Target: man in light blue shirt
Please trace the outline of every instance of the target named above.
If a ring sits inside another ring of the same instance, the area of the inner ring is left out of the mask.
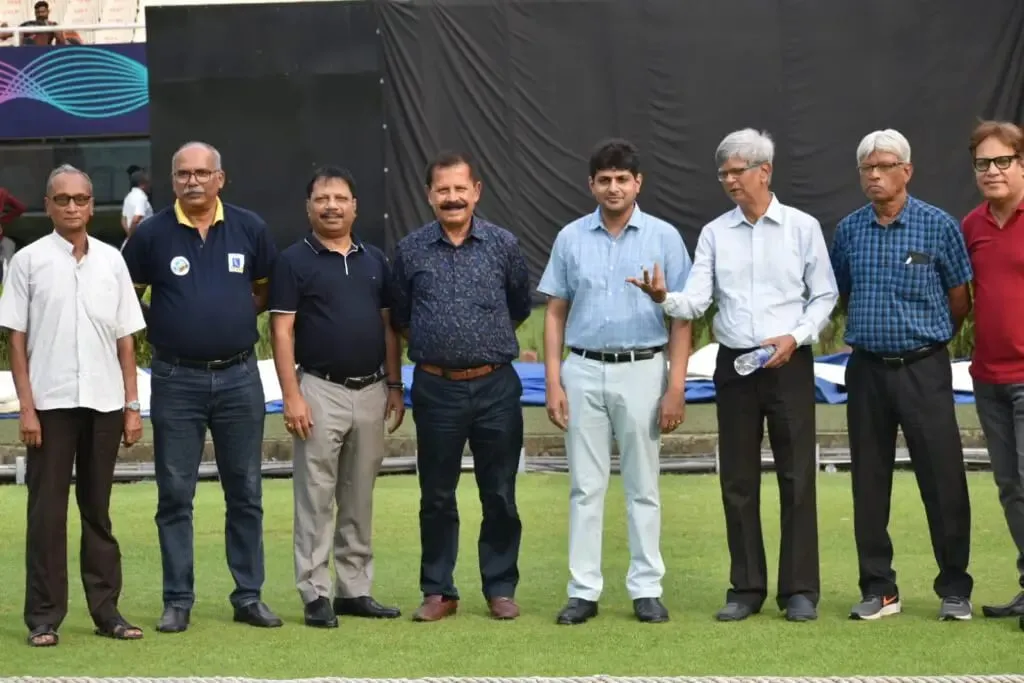
[[[691,342],[689,323],[677,320],[667,326],[663,309],[627,284],[626,278],[650,262],[661,263],[673,288],[682,289],[692,263],[678,231],[669,224],[641,211],[636,201],[642,182],[638,150],[626,140],[611,140],[598,145],[589,162],[589,184],[599,208],[564,227],[558,234],[538,290],[550,297],[544,322],[547,409],[550,420],[564,431],[571,483],[570,504],[568,603],[558,615],[559,624],[581,624],[595,616],[602,588],[601,550],[605,495],[609,481],[612,438],[618,442],[627,504],[630,562],[626,583],[638,620],[650,623],[668,621],[668,613],[661,601],[664,566],[660,550],[660,434],[675,430],[684,420],[684,387]],[[571,352],[562,364],[565,345]]]
[[[713,333],[720,344],[714,376],[718,420],[720,475],[731,561],[730,584],[725,606],[715,616],[722,621],[738,621],[760,611],[767,596],[767,572],[760,516],[761,446],[766,418],[780,489],[782,538],[779,568],[777,603],[791,621],[815,620],[820,592],[816,498],[815,389],[811,346],[828,320],[839,294],[819,222],[806,213],[782,204],[770,189],[775,146],[767,134],[747,129],[728,134],[716,151],[719,180],[737,207],[706,224],[699,238],[692,271],[681,293],[655,269],[653,282],[646,272],[643,280],[631,279],[672,317],[689,320],[701,316],[714,301],[718,304]],[[736,357],[760,347],[775,347],[764,368],[742,377],[733,366]]]

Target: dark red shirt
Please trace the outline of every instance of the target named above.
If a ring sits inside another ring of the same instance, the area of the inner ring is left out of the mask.
[[[1000,229],[986,202],[977,207],[964,218],[962,227],[974,274],[974,296],[975,348],[970,370],[971,376],[979,382],[997,384],[1024,383],[1024,202],[1020,205],[1014,215]]]

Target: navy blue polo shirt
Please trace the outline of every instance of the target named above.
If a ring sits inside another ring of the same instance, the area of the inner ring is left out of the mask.
[[[277,253],[267,225],[253,212],[218,201],[217,213],[204,241],[177,204],[155,214],[140,225],[125,245],[123,255],[134,283],[140,288],[151,286],[151,302],[147,322],[149,343],[158,351],[185,359],[205,361],[225,359],[253,348],[259,337],[252,288],[254,283],[265,282],[269,276]]]
[[[295,313],[294,342],[296,362],[303,367],[341,377],[363,377],[377,372],[385,362],[385,332],[380,310],[391,307],[388,297],[389,265],[384,254],[377,248],[354,240],[351,251],[344,255],[326,248],[312,233],[283,250],[277,260],[271,279],[269,308],[272,313]]]

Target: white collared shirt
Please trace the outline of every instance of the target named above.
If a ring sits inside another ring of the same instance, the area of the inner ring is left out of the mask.
[[[774,195],[766,213],[752,226],[738,206],[705,225],[700,234],[691,271],[682,292],[669,293],[662,307],[669,316],[686,319],[699,318],[715,301],[719,307],[713,323],[713,331],[718,342],[727,347],[737,349],[754,348],[770,337],[793,335],[798,345],[813,344],[827,322],[838,298],[838,291],[827,248],[819,222],[808,214],[783,204]]]
[[[88,408],[102,412],[121,410],[125,403],[124,384],[116,347],[117,340],[145,328],[144,318],[125,263],[119,250],[89,236],[87,253],[79,262],[72,256],[72,244],[54,232],[19,250],[13,257],[0,300],[0,327],[26,333],[30,376],[35,408],[41,410]]]

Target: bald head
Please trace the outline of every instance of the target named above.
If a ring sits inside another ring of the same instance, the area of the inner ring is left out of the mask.
[[[178,162],[184,157],[197,161],[210,170],[222,170],[222,162],[220,152],[213,146],[207,143],[198,141],[191,141],[181,146],[172,157],[172,174],[178,167]]]
[[[77,176],[83,181],[88,193],[92,194],[92,184],[91,179],[85,172],[80,170],[69,164],[63,164],[52,171],[48,177],[46,187],[46,194],[49,196],[53,194],[55,186],[61,184],[62,176]]]

